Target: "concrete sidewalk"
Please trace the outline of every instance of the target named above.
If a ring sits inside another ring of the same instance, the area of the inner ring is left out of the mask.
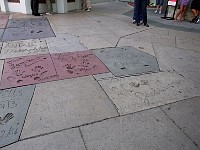
[[[92,12],[77,11],[66,14],[55,14],[51,16],[34,17],[30,15],[24,15],[16,13],[0,13],[0,74],[1,78],[0,87],[0,146],[2,150],[123,150],[200,150],[200,43],[200,36],[198,23],[194,28],[190,26],[158,21],[149,12],[149,28],[132,24],[131,8],[121,2],[105,2],[92,5]]]

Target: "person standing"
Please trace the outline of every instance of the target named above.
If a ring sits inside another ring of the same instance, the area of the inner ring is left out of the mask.
[[[83,9],[87,11],[88,12],[92,11],[91,10],[91,0],[83,0]]]
[[[180,0],[180,8],[176,15],[175,15],[175,20],[179,22],[182,21],[186,10],[187,5],[189,4],[189,0]],[[180,17],[179,16],[180,16]],[[178,18],[179,17],[179,18]]]
[[[190,8],[194,16],[194,18],[189,22],[192,23],[198,23],[200,20],[199,16],[200,14],[200,0],[193,0],[191,4],[191,7]]]
[[[135,0],[136,4],[136,25],[139,26],[140,24],[140,16],[142,12],[142,18],[144,26],[149,27],[149,25],[147,23],[147,0]]]
[[[48,8],[48,12],[45,14],[49,15],[52,15],[53,11],[53,5],[52,7],[53,0],[46,0],[47,8]]]
[[[156,0],[156,8],[155,13],[157,13],[161,14],[162,13],[163,1],[165,0]]]
[[[39,0],[31,0],[31,3],[32,15],[36,16],[40,16],[42,15],[38,12],[39,6]]]

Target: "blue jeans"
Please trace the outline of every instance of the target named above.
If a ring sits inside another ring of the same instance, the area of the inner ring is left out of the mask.
[[[135,0],[136,4],[136,23],[140,23],[141,16],[142,14],[142,19],[144,24],[148,23],[147,22],[147,0]]]
[[[134,0],[134,4],[133,15],[133,20],[136,20],[137,11],[136,4],[136,0]],[[140,21],[142,21],[142,13],[139,14],[141,14],[140,17]]]

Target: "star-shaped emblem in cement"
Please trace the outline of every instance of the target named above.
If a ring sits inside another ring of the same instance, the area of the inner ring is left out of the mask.
[[[47,18],[27,18],[23,19],[13,19],[8,21],[7,29],[8,28],[18,28],[27,27],[31,27],[35,28],[33,27],[46,26],[50,26],[48,21]]]
[[[21,87],[3,90],[0,90],[0,147],[7,145],[16,141],[18,141],[19,138],[22,130],[25,119],[32,97],[35,87],[34,85],[30,85],[32,86]]]
[[[93,50],[93,51],[97,56],[109,69],[115,76],[120,76],[135,75],[152,72],[159,72],[159,68],[156,57],[132,47],[123,47],[119,48],[109,48]]]
[[[50,26],[38,26],[36,27],[31,27],[15,28],[9,28],[5,29],[5,30],[2,41],[14,41],[18,40],[33,39],[37,39],[50,37],[54,37],[55,35]]]
[[[5,28],[8,20],[8,15],[0,15],[0,28]]]
[[[60,79],[72,78],[77,77],[89,75],[99,74],[109,72],[109,71],[105,65],[92,53],[92,51],[88,50],[90,51],[74,52],[62,53],[52,54],[52,57],[55,67]]]
[[[59,79],[58,78],[58,76],[56,72],[52,61],[50,55],[46,54],[47,55],[36,55],[24,57],[20,57],[11,59],[7,59],[5,60],[4,69],[1,82],[0,89],[3,89],[13,87],[18,87],[18,86],[34,84],[44,82],[55,80]]]

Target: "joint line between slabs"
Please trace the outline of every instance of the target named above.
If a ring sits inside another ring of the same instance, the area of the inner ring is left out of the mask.
[[[88,148],[84,139],[83,133],[82,132],[79,126],[79,131],[84,144],[86,150],[88,150]]]

